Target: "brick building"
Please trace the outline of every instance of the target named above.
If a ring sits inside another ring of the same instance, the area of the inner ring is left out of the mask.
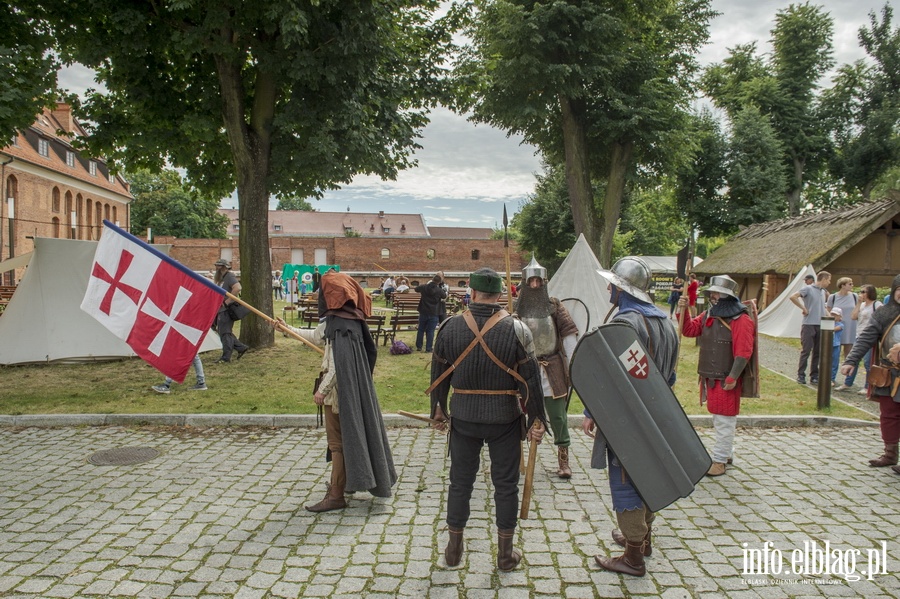
[[[394,275],[405,274],[416,282],[442,269],[458,285],[473,271],[486,266],[505,273],[505,252],[503,241],[489,239],[493,231],[489,228],[427,227],[421,214],[356,213],[269,211],[269,245],[273,269],[279,269],[284,264],[339,264],[341,270],[373,285],[386,272]],[[237,237],[240,228],[236,210],[220,210],[231,219],[228,240],[199,240],[158,237],[153,242],[172,245],[171,255],[189,267],[198,270],[208,270],[219,257],[231,260],[236,270],[241,269]],[[516,274],[527,261],[528,256],[520,252],[515,242],[511,242],[511,268]]]
[[[0,177],[5,195],[0,207],[0,261],[32,251],[34,237],[47,237],[92,240],[99,239],[103,218],[115,222],[127,230],[129,226],[129,205],[133,198],[125,180],[110,173],[104,160],[84,155],[71,146],[71,138],[86,135],[66,104],[58,102],[53,109],[45,109],[28,129],[19,131],[10,144],[0,150]],[[4,284],[15,284],[17,274],[12,271],[3,275]]]

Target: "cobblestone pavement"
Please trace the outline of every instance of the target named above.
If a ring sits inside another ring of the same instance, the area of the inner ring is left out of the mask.
[[[609,538],[613,523],[605,471],[588,471],[589,442],[575,431],[571,455],[575,474],[569,482],[556,479],[553,448],[541,447],[530,520],[521,522],[515,543],[526,556],[516,572],[495,571],[496,537],[486,468],[477,482],[462,567],[445,570],[441,553],[447,537],[443,522],[448,467],[444,438],[424,428],[390,428],[389,435],[400,478],[392,499],[373,499],[363,492],[351,498],[348,509],[314,516],[301,508],[325,493],[324,432],[306,429],[204,429],[127,427],[0,428],[0,597],[428,597],[661,597],[667,598],[900,597],[900,512],[896,509],[900,478],[888,469],[868,469],[865,461],[878,453],[877,428],[739,429],[736,463],[724,477],[703,480],[694,493],[659,513],[646,578],[631,578],[599,570],[592,556],[619,551]],[[809,555],[828,544],[832,571],[862,573],[886,540],[886,559],[878,573],[849,583],[844,576],[818,575],[800,560],[797,574],[791,573],[793,551]],[[95,466],[86,460],[97,451],[123,447],[153,447],[163,454],[147,463],[129,466]],[[744,574],[745,550],[762,551],[768,541],[767,563],[786,569],[775,576]],[[710,430],[699,431],[709,446]]]

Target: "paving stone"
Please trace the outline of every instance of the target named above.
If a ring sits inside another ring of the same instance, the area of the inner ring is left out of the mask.
[[[575,430],[569,455],[577,474],[565,484],[556,478],[553,452],[539,453],[531,518],[520,522],[514,542],[525,558],[516,572],[496,572],[496,534],[487,452],[476,480],[462,566],[452,569],[443,568],[448,463],[443,439],[424,429],[391,428],[388,432],[400,476],[393,498],[380,499],[358,492],[344,511],[314,515],[301,507],[321,498],[329,467],[321,460],[324,434],[312,429],[193,429],[190,433],[157,427],[77,427],[0,429],[0,586],[0,595],[14,597],[137,596],[157,599],[259,597],[492,597],[631,597],[761,599],[820,597],[900,598],[900,580],[894,571],[895,539],[900,538],[900,514],[883,500],[896,494],[897,476],[866,466],[879,444],[877,429],[855,428],[738,429],[739,462],[722,478],[701,480],[693,494],[662,510],[654,526],[654,552],[645,578],[633,578],[598,570],[592,556],[620,553],[608,534],[615,527],[605,472],[587,469],[591,444]],[[804,576],[758,576],[744,571],[747,552],[769,543],[787,555],[812,541],[845,551],[857,548],[863,557],[887,538],[888,571],[870,580],[789,584],[782,581]],[[100,449],[146,445],[164,450],[152,464],[98,469],[80,458]],[[800,453],[829,465],[829,476],[812,476],[808,464],[783,458]],[[709,445],[712,431],[700,429],[700,437]],[[758,577],[766,584],[747,584]]]

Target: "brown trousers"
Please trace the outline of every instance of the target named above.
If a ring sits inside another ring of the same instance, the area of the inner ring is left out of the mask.
[[[325,405],[323,408],[326,432],[327,446],[331,453],[342,453],[342,438],[339,414],[334,413],[331,406]]]

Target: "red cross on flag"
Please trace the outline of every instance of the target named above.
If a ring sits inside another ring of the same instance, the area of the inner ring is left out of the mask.
[[[122,339],[142,358],[170,378],[182,382],[223,300],[224,290],[104,219],[104,231],[96,251],[87,290],[80,308],[92,316],[118,337]]]
[[[619,356],[619,360],[623,363],[629,375],[639,379],[647,379],[649,372],[649,364],[647,355],[639,343],[636,341]]]

